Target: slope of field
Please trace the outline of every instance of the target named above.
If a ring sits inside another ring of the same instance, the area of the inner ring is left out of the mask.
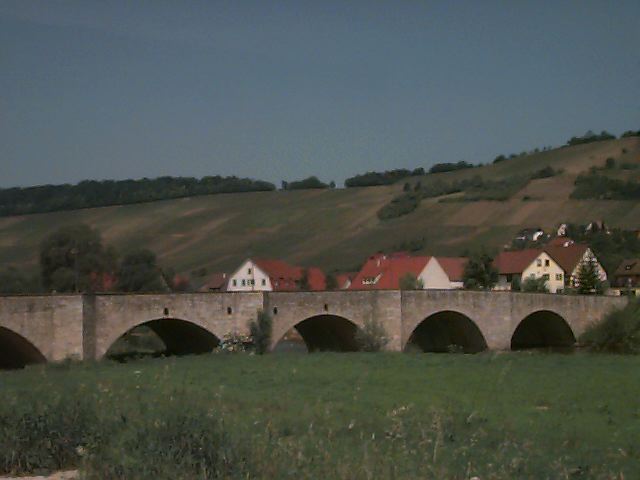
[[[84,222],[100,230],[106,243],[113,243],[121,252],[140,246],[148,247],[158,254],[161,264],[185,273],[204,266],[210,271],[230,271],[246,256],[276,257],[305,265],[317,265],[327,269],[349,270],[357,267],[370,253],[380,250],[402,249],[411,241],[421,243],[423,252],[444,255],[462,254],[466,250],[483,246],[490,251],[499,249],[522,227],[537,226],[549,229],[561,222],[585,223],[594,220],[603,220],[611,226],[640,229],[640,203],[632,201],[569,200],[576,176],[594,166],[601,167],[609,156],[623,162],[640,164],[640,138],[635,137],[564,148],[525,156],[478,168],[412,178],[411,182],[419,181],[424,185],[441,180],[448,182],[479,175],[486,179],[498,179],[520,174],[529,174],[549,165],[564,171],[561,175],[532,181],[508,201],[440,202],[439,198],[424,200],[416,211],[406,216],[382,222],[376,216],[377,210],[401,192],[404,181],[392,186],[347,189],[223,194],[141,204],[0,218],[0,266],[15,265],[36,268],[39,244],[44,237],[62,225]],[[637,178],[639,170],[616,170],[599,172],[621,178]]]

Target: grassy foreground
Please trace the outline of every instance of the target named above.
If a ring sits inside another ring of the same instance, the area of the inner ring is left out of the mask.
[[[124,365],[113,363],[37,366],[24,371],[0,373],[0,474],[30,472],[80,467],[87,478],[220,478],[433,479],[596,478],[640,479],[640,358],[609,355],[550,355],[520,353],[464,355],[394,354],[327,354],[258,356],[219,354],[187,358],[144,360]]]

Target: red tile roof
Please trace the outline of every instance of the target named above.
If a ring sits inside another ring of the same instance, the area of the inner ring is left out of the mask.
[[[548,246],[544,249],[559,266],[568,274],[572,273],[582,259],[589,246],[582,244],[572,244],[566,247],[560,246]]]
[[[417,277],[422,271],[431,257],[424,256],[416,257],[412,257],[403,252],[399,252],[387,255],[383,254],[377,254],[370,257],[355,277],[351,283],[350,290],[367,290],[400,289],[400,279],[408,273]],[[363,283],[367,279],[372,280],[378,278],[377,283]]]
[[[465,257],[435,257],[438,262],[449,278],[450,281],[462,281],[463,279],[465,266],[469,259]]]
[[[226,288],[226,284],[228,280],[226,273],[212,273],[207,279],[205,283],[200,287],[199,291],[203,292],[212,291],[224,291]]]
[[[571,238],[562,236],[559,236],[554,238],[547,243],[547,246],[556,247],[563,247],[566,245],[564,244],[570,245],[576,243]]]
[[[291,265],[281,260],[273,259],[253,259],[254,263],[269,276],[274,291],[283,291],[300,290],[299,283],[303,276],[305,268]],[[310,290],[324,290],[326,287],[326,281],[324,273],[318,267],[309,267],[307,270],[307,275]]]
[[[544,251],[540,249],[523,249],[525,250],[509,251],[504,251],[499,253],[494,260],[494,266],[498,269],[499,273],[504,275],[521,273]]]

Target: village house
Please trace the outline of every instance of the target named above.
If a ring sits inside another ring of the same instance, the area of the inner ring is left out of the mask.
[[[522,250],[501,252],[494,260],[494,264],[498,271],[499,275],[498,281],[494,289],[497,290],[511,290],[514,282],[516,278],[520,285],[530,278],[535,279],[544,278],[549,292],[554,293],[564,290],[564,271],[550,255],[541,249],[526,249]]]
[[[249,259],[242,263],[239,268],[230,275],[227,283],[226,290],[231,292],[264,291],[300,291],[305,275],[309,290],[325,290],[325,274],[319,269],[315,267],[304,268],[291,265],[281,260],[273,259]]]
[[[411,256],[403,251],[389,254],[380,253],[370,256],[360,270],[353,279],[348,289],[353,290],[374,290],[401,289],[401,279],[409,274],[415,278],[419,287],[425,289],[445,289],[462,288],[463,284],[462,279],[466,259],[446,257],[420,256]]]
[[[548,289],[550,293],[561,293],[567,286],[572,287],[579,286],[578,276],[581,264],[594,259],[601,282],[607,279],[606,273],[588,246],[576,243],[565,237],[557,237],[542,249],[528,249],[502,252],[495,257],[494,264],[498,270],[499,276],[498,282],[494,288],[498,290],[511,290],[515,278],[521,285],[528,278],[535,279],[544,278]]]
[[[547,253],[551,255],[554,259],[563,269],[565,273],[565,285],[572,287],[580,286],[578,278],[580,266],[584,263],[594,260],[599,279],[603,282],[607,280],[607,276],[606,272],[592,251],[587,245],[575,243],[574,241],[566,237],[557,237],[550,242],[544,249]]]
[[[613,286],[617,294],[627,294],[635,296],[640,296],[640,258],[624,259],[614,273]]]

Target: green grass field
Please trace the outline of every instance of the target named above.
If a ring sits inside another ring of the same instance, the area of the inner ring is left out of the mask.
[[[111,362],[38,366],[22,371],[0,373],[0,474],[77,467],[89,478],[112,479],[218,478],[399,479],[509,479],[640,478],[640,358],[609,355],[512,353],[467,355],[425,354],[323,354],[303,355],[274,354],[262,357],[245,355],[216,354],[194,357],[143,360],[124,365]]]
[[[387,221],[380,221],[375,213],[401,191],[405,180],[391,186],[314,191],[263,192],[213,195],[133,205],[0,218],[0,265],[16,265],[33,270],[37,269],[39,245],[43,238],[61,226],[82,222],[98,228],[106,242],[114,245],[122,252],[141,246],[149,247],[158,255],[160,264],[187,273],[205,266],[210,271],[232,271],[248,256],[275,257],[306,266],[316,265],[328,271],[335,269],[346,271],[355,269],[374,251],[400,249],[405,242],[422,241],[422,253],[441,255],[460,255],[467,249],[482,246],[493,252],[509,242],[517,231],[525,227],[542,227],[550,230],[562,222],[586,223],[595,220],[604,220],[608,225],[632,229],[640,228],[640,202],[630,201],[569,200],[576,176],[594,166],[602,167],[609,156],[620,162],[640,164],[640,138],[635,137],[551,150],[477,168],[411,178],[410,182],[420,181],[424,185],[437,181],[451,182],[477,175],[490,180],[531,173],[547,166],[565,170],[562,175],[532,181],[508,201],[483,201],[442,203],[440,198],[424,199],[417,210],[408,215]],[[640,170],[615,170],[605,174],[632,179]]]

